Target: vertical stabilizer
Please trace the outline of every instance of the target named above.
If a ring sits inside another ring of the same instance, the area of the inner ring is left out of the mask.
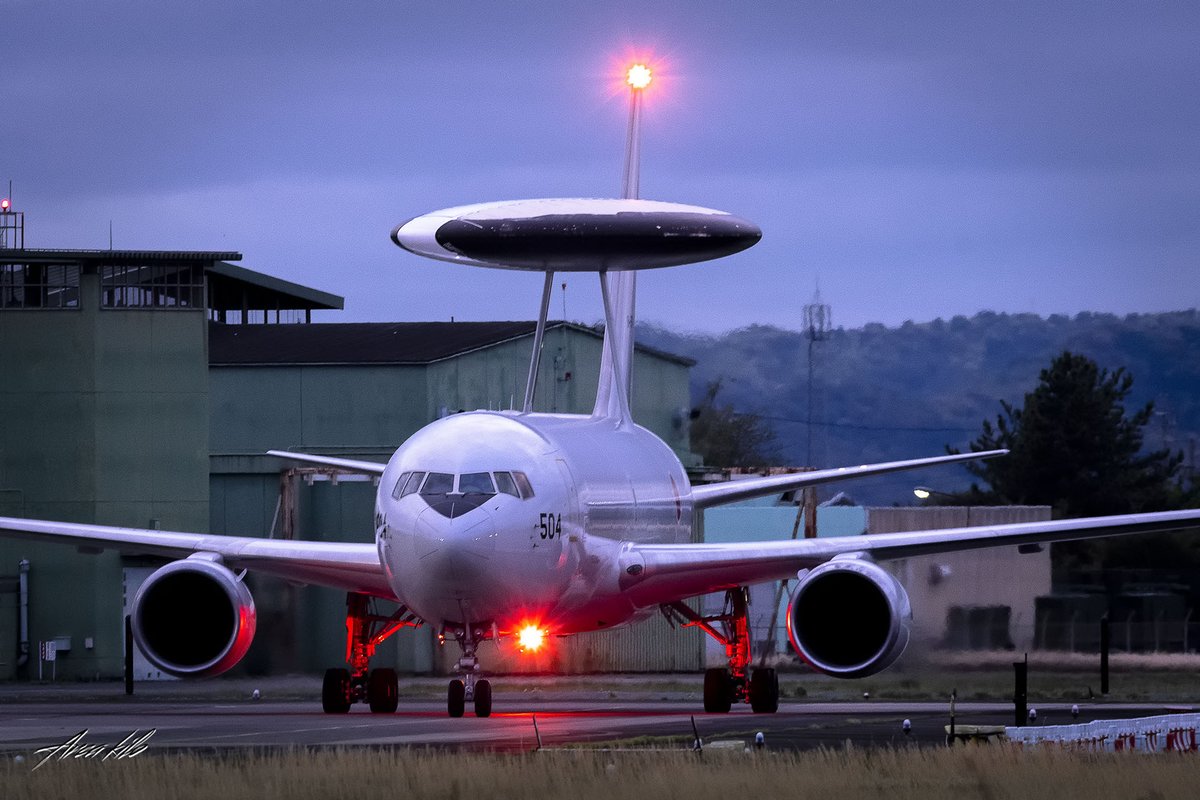
[[[616,419],[622,424],[632,423],[631,404],[636,287],[636,271],[618,271],[599,274],[604,299],[606,323],[596,402],[592,416]]]
[[[617,419],[621,425],[631,424],[633,350],[636,297],[636,271],[631,271],[601,272],[600,279],[605,309],[606,326],[597,395],[593,416]],[[623,198],[638,199],[640,183],[640,125],[642,92],[650,81],[650,70],[644,65],[634,65],[628,74],[627,82],[630,86],[630,103],[623,177]]]

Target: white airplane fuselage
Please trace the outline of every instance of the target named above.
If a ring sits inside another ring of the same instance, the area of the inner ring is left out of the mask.
[[[419,430],[394,453],[381,477],[376,504],[376,542],[387,577],[399,600],[436,629],[470,627],[507,635],[531,623],[554,635],[606,628],[641,617],[620,585],[622,543],[686,543],[692,538],[691,484],[672,449],[647,429],[608,418],[577,415],[478,411],[442,418]]]

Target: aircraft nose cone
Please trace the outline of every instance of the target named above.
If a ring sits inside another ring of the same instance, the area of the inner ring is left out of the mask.
[[[478,509],[461,517],[447,518],[432,507],[420,513],[413,532],[413,545],[417,559],[438,561],[442,560],[475,562],[487,560],[496,549],[496,528],[486,510]]]

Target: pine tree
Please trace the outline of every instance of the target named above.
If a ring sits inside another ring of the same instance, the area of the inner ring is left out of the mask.
[[[969,445],[972,451],[1008,448],[1009,456],[968,465],[972,473],[988,483],[988,491],[972,486],[971,501],[1051,505],[1060,518],[1163,510],[1177,503],[1181,496],[1175,481],[1183,456],[1164,450],[1143,453],[1143,431],[1153,416],[1152,402],[1127,416],[1124,404],[1134,380],[1122,367],[1111,373],[1085,356],[1065,351],[1040,373],[1038,386],[1025,396],[1022,408],[1002,401],[1002,411],[993,424],[985,419],[980,436]]]

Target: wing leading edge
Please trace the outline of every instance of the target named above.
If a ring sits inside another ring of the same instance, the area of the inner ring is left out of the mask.
[[[148,555],[179,559],[202,553],[219,555],[223,564],[234,570],[247,569],[301,583],[309,583],[391,599],[396,598],[387,581],[374,543],[313,542],[163,531],[15,518],[0,517],[0,530],[7,532],[7,537],[71,544],[86,552],[112,549],[130,555]]]
[[[305,463],[310,463],[356,473],[371,475],[381,475],[386,468],[387,464],[327,456],[276,450],[268,450],[267,454],[281,458],[293,460]]]
[[[1014,546],[1143,533],[1180,531],[1200,527],[1200,510],[1178,511],[952,529],[771,542],[743,542],[723,544],[628,545],[621,557],[622,584],[637,606],[644,607],[749,584],[795,577],[798,570],[810,569],[836,557],[866,556],[881,560],[1001,546]]]
[[[693,508],[700,509],[730,503],[810,486],[875,475],[1006,455],[1009,451],[1003,449],[865,465],[725,482],[692,487]]]

